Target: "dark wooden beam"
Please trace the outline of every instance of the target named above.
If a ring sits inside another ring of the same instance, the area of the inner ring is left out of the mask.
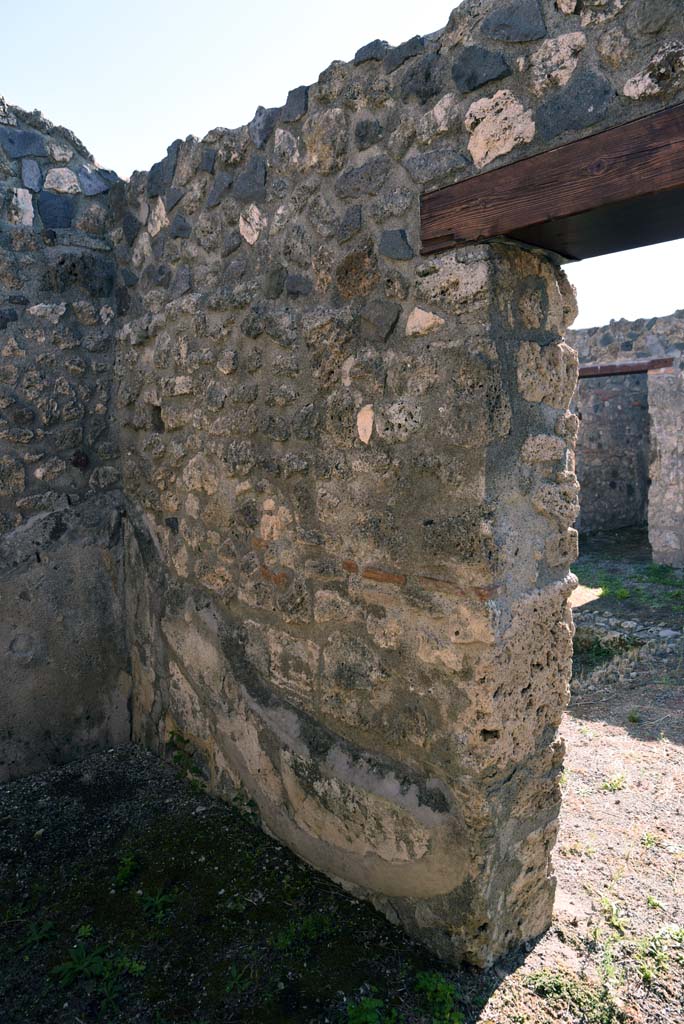
[[[653,370],[672,368],[674,362],[672,358],[655,358],[650,360],[605,364],[593,364],[580,367],[579,374],[580,379],[585,378],[593,378],[647,373]]]
[[[557,253],[565,259],[576,260],[684,237],[684,103],[549,151],[473,177],[421,197],[421,229],[422,251],[425,255],[466,244],[504,236]]]

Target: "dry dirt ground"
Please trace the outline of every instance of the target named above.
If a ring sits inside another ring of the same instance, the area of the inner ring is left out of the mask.
[[[554,925],[536,944],[483,973],[445,968],[373,912],[297,861],[256,827],[248,804],[229,807],[206,796],[199,779],[186,778],[189,765],[180,740],[170,764],[125,747],[0,788],[0,1023],[5,1024],[309,1024],[684,1024],[684,573],[652,567],[641,535],[624,533],[587,543],[576,570],[584,586],[577,593],[578,639],[572,702],[562,727],[567,749],[561,829],[555,856],[558,892]]]

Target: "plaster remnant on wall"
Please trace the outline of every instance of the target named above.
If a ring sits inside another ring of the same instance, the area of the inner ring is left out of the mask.
[[[34,213],[31,193],[28,189],[20,188],[12,190],[12,197],[10,202],[9,219],[10,223],[17,224],[21,226],[30,227],[33,223]]]

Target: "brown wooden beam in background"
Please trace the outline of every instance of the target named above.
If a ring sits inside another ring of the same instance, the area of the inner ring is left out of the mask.
[[[421,227],[422,253],[426,255],[464,244],[504,236],[557,253],[563,258],[576,260],[684,237],[684,103],[549,151],[473,177],[421,197]]]
[[[647,373],[653,370],[672,368],[674,362],[672,358],[655,358],[650,360],[605,364],[593,364],[580,367],[579,378],[592,378]]]

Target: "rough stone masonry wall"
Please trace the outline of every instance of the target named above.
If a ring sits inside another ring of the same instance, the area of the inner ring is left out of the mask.
[[[134,681],[134,737],[160,751],[181,744],[217,792],[248,791],[267,828],[314,865],[369,899],[444,956],[484,964],[549,924],[553,895],[550,852],[555,838],[562,750],[555,738],[570,674],[572,623],[568,607],[578,505],[572,449],[578,422],[566,412],[576,381],[577,357],[560,339],[575,310],[568,282],[548,257],[503,244],[473,246],[425,261],[419,258],[419,193],[665,106],[683,95],[684,49],[677,0],[466,0],[443,31],[393,48],[372,42],[349,64],[334,63],[313,86],[294,89],[283,109],[259,109],[250,126],[172,144],[165,159],[124,187],[97,171],[75,139],[31,116],[3,110],[4,327],[3,552],[11,634],[2,641],[24,675],[8,687],[16,720],[26,727],[14,765],[64,753],[65,738],[51,751],[34,715],[51,698],[52,724],[64,717],[76,750],[85,719],[73,702],[79,692],[91,694],[90,710],[113,700],[124,733],[125,661],[121,641],[117,443],[123,467],[126,631]],[[117,334],[118,436],[106,413],[113,331]],[[86,738],[102,742],[108,729],[106,713]]]
[[[581,364],[637,361],[668,356],[674,360],[673,370],[652,371],[645,375],[581,380],[575,399],[581,422],[577,451],[577,470],[582,490],[580,530],[615,528],[647,522],[654,560],[660,564],[684,565],[684,443],[682,394],[684,339],[684,310],[670,316],[636,321],[614,321],[608,326],[569,332],[567,342],[577,349]]]
[[[124,483],[129,502],[127,553],[135,737],[161,751],[181,742],[213,789],[228,793],[243,787],[256,802],[266,827],[311,863],[365,896],[444,956],[483,964],[547,927],[554,895],[549,853],[555,839],[562,751],[556,738],[570,674],[572,623],[568,607],[578,502],[572,450],[578,421],[567,410],[576,382],[577,356],[561,339],[575,312],[572,292],[551,259],[502,244],[471,246],[426,261],[419,257],[419,192],[654,110],[683,93],[684,52],[676,3],[617,0],[475,2],[457,8],[444,31],[391,48],[377,41],[359,50],[352,64],[333,63],[313,86],[294,89],[281,109],[259,109],[250,126],[175,143],[150,173],[134,175],[127,190],[127,210],[113,236],[131,307],[119,336],[117,365]]]
[[[0,645],[3,667],[0,688],[0,781],[129,737],[128,696],[131,682],[126,670],[122,599],[118,451],[110,399],[117,306],[114,293],[116,269],[106,234],[107,196],[113,176],[95,170],[90,156],[68,130],[55,128],[38,114],[28,114],[0,103]]]

